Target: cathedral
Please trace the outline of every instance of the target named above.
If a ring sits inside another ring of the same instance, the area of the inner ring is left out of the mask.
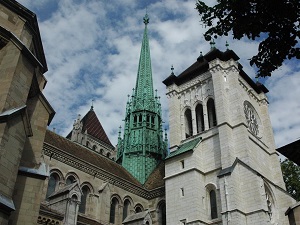
[[[43,94],[43,90],[47,82],[44,73],[48,70],[38,25],[36,15],[15,1],[3,0],[0,4],[0,154],[0,225],[32,224],[63,225],[191,225],[289,225],[300,224],[293,210],[298,207],[296,201],[287,193],[283,179],[268,111],[267,89],[263,84],[253,81],[244,71],[235,52],[229,49],[223,52],[212,45],[209,52],[195,56],[195,61],[183,72],[177,75],[173,71],[164,79],[168,100],[170,132],[168,137],[162,126],[161,105],[159,97],[153,86],[148,28],[149,18],[147,13],[143,19],[145,24],[135,87],[126,104],[123,130],[120,126],[118,143],[111,143],[92,106],[82,118],[79,114],[66,138],[47,129],[56,112]]]

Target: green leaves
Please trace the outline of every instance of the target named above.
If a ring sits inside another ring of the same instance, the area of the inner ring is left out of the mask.
[[[218,0],[216,5],[211,7],[207,6],[204,2],[198,0],[196,6],[203,24],[209,27],[204,36],[207,41],[210,41],[212,37],[216,38],[219,36],[227,36],[229,32],[233,32],[233,38],[238,40],[244,37],[253,40],[262,40],[259,45],[258,54],[252,57],[250,61],[251,66],[255,65],[258,69],[257,75],[262,77],[271,76],[272,72],[282,65],[285,59],[300,58],[300,53],[298,41],[300,37],[300,0],[255,0],[246,1],[228,0]]]
[[[282,162],[281,161],[281,166],[283,175],[284,183],[285,181],[287,191],[298,201],[300,200],[300,167],[291,161],[287,159]]]

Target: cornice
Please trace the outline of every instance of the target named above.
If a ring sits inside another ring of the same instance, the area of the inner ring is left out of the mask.
[[[87,162],[77,158],[72,155],[65,152],[47,143],[44,143],[43,150],[45,155],[57,160],[68,165],[107,182],[132,193],[149,200],[157,197],[164,196],[165,192],[165,187],[160,187],[152,190],[148,190],[143,187],[140,187],[128,181],[109,172],[95,166]]]

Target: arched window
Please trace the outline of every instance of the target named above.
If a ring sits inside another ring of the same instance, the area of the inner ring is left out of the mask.
[[[71,198],[73,201],[77,201],[77,199],[78,199],[76,195],[75,194],[71,196],[73,197]]]
[[[90,148],[90,146],[91,146],[89,142],[87,140],[86,145],[86,147]]]
[[[158,208],[158,224],[161,225],[166,225],[166,206],[164,202],[160,204]]]
[[[81,213],[85,213],[86,209],[87,198],[90,192],[91,192],[89,187],[85,185],[85,186],[82,187],[82,191],[81,202],[79,208],[79,212]]]
[[[74,176],[71,175],[67,177],[66,181],[66,185],[69,185],[75,182],[76,180]]]
[[[49,178],[47,191],[46,198],[47,198],[53,193],[54,193],[57,188],[59,180],[59,176],[55,173],[52,173]]]
[[[97,146],[95,145],[93,145],[92,149],[94,150],[92,151],[97,151]]]
[[[106,158],[110,158],[110,153],[108,152],[106,156],[108,157]]]
[[[103,155],[103,151],[104,151],[101,147],[100,151],[101,152],[99,153]]]
[[[276,217],[277,212],[276,210],[275,203],[272,193],[271,188],[266,184],[264,185],[265,189],[265,194],[267,206],[269,218],[271,222],[271,224],[275,224],[274,221]]]
[[[54,173],[52,173],[49,178],[47,191],[46,195],[46,199],[47,198],[57,190],[55,189],[57,189],[60,178],[59,178],[58,174]]]
[[[124,220],[129,214],[130,201],[127,199],[124,201],[123,214],[123,222]]]
[[[209,128],[211,128],[217,125],[217,120],[216,116],[215,107],[214,100],[210,98],[207,103],[208,120],[209,124]]]
[[[137,125],[137,115],[134,115],[134,119],[133,126],[136,127]]]
[[[138,205],[135,209],[136,214],[137,213],[142,212],[142,208],[139,206]]]
[[[202,104],[198,104],[196,107],[195,112],[196,110],[196,117],[197,129],[197,133],[203,132],[205,129],[204,121],[203,108]]]
[[[116,216],[116,210],[118,205],[118,201],[117,198],[113,198],[111,201],[110,214],[110,223],[115,224]]]
[[[210,201],[210,207],[211,219],[214,219],[218,217],[217,209],[217,205],[216,194],[215,190],[211,190],[209,193]]]
[[[190,109],[186,109],[184,116],[185,114],[185,130],[186,138],[187,138],[193,135],[192,120],[192,116],[191,111]]]

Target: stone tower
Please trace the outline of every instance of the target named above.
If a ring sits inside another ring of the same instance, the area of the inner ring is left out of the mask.
[[[39,204],[44,198],[42,190],[48,175],[47,169],[42,152],[42,149],[47,126],[51,121],[55,113],[42,92],[47,82],[44,74],[47,70],[47,65],[44,53],[37,20],[36,15],[15,1],[4,0],[0,2],[0,94],[1,98],[0,103],[0,169],[1,173],[0,184],[0,224],[23,224],[27,225],[32,224],[36,224],[40,208]]]
[[[239,57],[231,50],[221,51],[213,47],[206,55],[200,55],[194,64],[177,76],[173,73],[163,81],[167,88],[167,95],[169,99],[170,153],[165,162],[165,172],[167,224],[226,224],[238,225],[273,224],[288,225],[288,219],[284,214],[286,210],[294,201],[286,192],[281,172],[280,165],[275,147],[272,128],[268,111],[267,88],[262,84],[253,82],[251,78],[243,71],[242,67],[238,62]]]
[[[151,61],[150,56],[149,42],[147,32],[147,26],[149,22],[149,19],[146,13],[144,19],[145,27],[140,55],[139,66],[137,75],[136,86],[131,97],[128,100],[126,107],[126,111],[124,133],[124,139],[121,138],[121,132],[119,132],[117,161],[123,165],[131,174],[143,184],[161,160],[165,158],[167,150],[167,140],[163,138],[161,108],[159,97],[157,97],[157,93],[154,95],[153,87]]]

